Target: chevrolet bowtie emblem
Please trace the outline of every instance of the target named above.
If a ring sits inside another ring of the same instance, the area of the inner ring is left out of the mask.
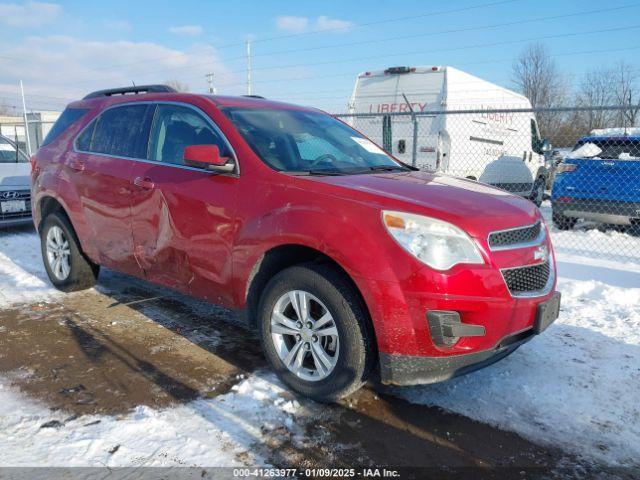
[[[538,247],[534,253],[534,259],[537,260],[542,260],[547,258],[548,256],[548,250],[546,246],[542,245]]]

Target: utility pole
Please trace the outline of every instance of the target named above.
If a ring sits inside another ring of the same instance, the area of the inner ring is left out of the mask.
[[[214,77],[214,73],[212,72],[205,75],[207,79],[208,87],[208,92],[211,94],[215,95],[216,93],[216,89],[213,82]]]
[[[20,79],[20,86],[22,99],[23,111],[25,129],[26,143],[28,156],[31,157],[32,154],[30,140],[29,126],[28,122],[25,97],[23,83]]]
[[[251,43],[248,38],[246,41],[246,48],[247,70],[247,83],[246,88],[247,86],[246,92],[247,96],[252,94],[252,68],[251,47]]]

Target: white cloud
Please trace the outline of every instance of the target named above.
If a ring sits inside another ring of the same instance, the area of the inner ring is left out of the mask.
[[[278,29],[292,33],[302,33],[308,31],[343,31],[352,27],[354,23],[346,20],[334,19],[324,15],[320,15],[314,22],[307,17],[289,16],[280,16],[276,18],[276,25]]]
[[[198,25],[185,25],[181,26],[175,26],[168,29],[170,33],[175,34],[189,36],[197,36],[203,33],[203,28]]]
[[[38,27],[51,22],[57,18],[62,12],[61,6],[57,4],[33,1],[29,1],[21,4],[15,3],[0,3],[0,24],[9,27]]]
[[[218,59],[217,51],[210,45],[197,43],[184,50],[173,49],[153,42],[111,41],[88,41],[69,36],[50,35],[21,38],[12,44],[5,44],[3,52],[10,52],[12,58],[28,58],[30,62],[20,62],[0,56],[0,103],[13,103],[17,95],[17,86],[20,79],[24,81],[28,107],[36,110],[49,109],[60,109],[72,100],[80,98],[91,91],[105,88],[127,86],[134,82],[139,85],[165,82],[172,79],[188,84],[193,92],[205,92],[207,87],[205,73],[215,71],[219,88],[225,83],[232,85],[223,89],[224,93],[241,93],[232,89],[233,85],[242,85],[237,76]]]
[[[299,33],[304,32],[307,28],[309,24],[309,20],[307,17],[289,16],[280,16],[276,18],[276,25],[278,29],[286,31],[292,33]]]
[[[316,23],[317,30],[345,30],[353,26],[353,22],[344,20],[337,19],[333,19],[329,17],[325,16],[318,16]]]

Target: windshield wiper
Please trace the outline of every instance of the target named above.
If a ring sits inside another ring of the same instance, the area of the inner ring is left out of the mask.
[[[348,173],[338,171],[334,170],[301,170],[297,171],[285,171],[283,172],[291,175],[302,176],[339,176],[348,175]]]
[[[405,171],[407,170],[403,167],[395,165],[378,165],[374,166],[370,166],[369,169],[372,171],[391,171],[400,170]]]

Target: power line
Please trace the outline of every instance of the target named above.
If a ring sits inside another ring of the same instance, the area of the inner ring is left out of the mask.
[[[483,30],[504,27],[584,16],[638,7],[640,3],[636,3],[615,7],[573,12],[566,14],[525,19],[495,24],[472,27],[467,27],[417,34],[389,37],[379,39],[363,41],[296,49],[252,55],[253,58],[290,53],[297,53],[322,49],[337,48],[415,38]],[[332,63],[337,63],[341,61],[333,61],[310,64],[297,64],[269,67],[254,67],[253,70],[262,70],[304,66],[313,66]],[[150,75],[156,73],[161,73],[173,70],[184,69],[185,65],[143,72],[140,75]],[[219,75],[219,77],[229,77],[237,73],[245,72],[245,68],[227,72]],[[245,59],[246,56],[218,59],[222,62]],[[189,64],[189,68],[209,65],[210,61]],[[561,38],[562,34],[558,36],[540,37],[532,40],[550,38]],[[401,52],[404,53],[430,53],[434,50],[423,52]],[[618,27],[606,31],[624,30]],[[589,32],[579,32],[572,35],[586,34]],[[377,58],[382,57],[361,57],[362,59]],[[395,56],[395,53],[387,56]],[[467,48],[473,48],[473,45]],[[507,44],[511,42],[503,42]]]
[[[380,38],[368,40],[310,47],[277,51],[254,55],[254,58],[261,57],[303,52],[351,46],[357,46],[378,43],[385,43],[390,41],[411,39],[455,33],[460,33],[481,30],[503,27],[513,26],[544,21],[549,21],[587,15],[616,11],[640,6],[640,3],[636,3],[617,7],[599,9],[587,11],[582,11],[566,14],[525,19],[501,23],[470,27],[466,27],[415,34]],[[220,61],[228,61],[241,59],[244,57],[234,57],[230,58],[221,58]]]
[[[397,22],[419,18],[438,16],[484,8],[489,8],[495,6],[524,1],[522,0],[504,0],[472,5],[455,9],[429,12],[421,14],[387,19],[383,19],[371,22],[354,25],[351,29],[362,28],[387,23]],[[176,52],[175,54],[167,55],[150,59],[146,59],[135,62],[115,64],[91,69],[97,71],[133,65],[138,65],[142,63],[152,63],[162,61],[173,57],[187,55],[183,52]],[[323,29],[310,32],[305,32],[269,37],[261,39],[253,39],[252,43],[260,43],[287,38],[297,37],[345,29],[343,27]],[[238,42],[215,47],[216,51],[227,48],[237,46],[244,46],[246,42]],[[239,60],[245,58],[239,56],[235,58]],[[209,49],[203,49],[202,52],[211,50]],[[222,59],[220,61],[230,61]]]
[[[277,40],[284,39],[294,38],[328,32],[363,28],[386,23],[390,23],[416,19],[420,18],[438,16],[468,11],[519,2],[523,0],[504,0],[487,3],[471,5],[466,7],[462,7],[454,9],[444,10],[413,15],[380,20],[348,26],[323,29],[319,29],[312,31],[281,35],[258,39],[253,40],[254,43],[260,43]],[[220,48],[226,48],[243,44],[241,43],[232,43],[218,47]]]
[[[475,44],[449,48],[413,51],[370,56],[364,57],[358,57],[305,64],[292,64],[269,67],[262,67],[254,68],[254,70],[267,70],[318,66],[339,63],[347,63],[357,61],[391,57],[395,57],[400,54],[411,55],[429,53],[435,53],[464,50],[475,48],[482,48],[519,43],[570,37],[627,30],[636,29],[640,28],[640,24],[626,27],[615,27],[606,29],[598,30],[576,32],[520,39],[511,39],[504,41],[495,42],[480,44]],[[237,71],[231,71],[230,74],[239,72]]]
[[[286,77],[264,80],[254,81],[254,83],[269,83],[280,82],[290,80],[321,79],[348,76],[355,78],[356,74],[350,73],[340,73],[342,74],[320,75],[314,75],[303,77]],[[549,55],[552,57],[589,54],[598,53],[607,53],[640,49],[640,45],[638,46],[626,47],[620,48],[571,52]],[[496,63],[500,63],[508,61],[513,61],[513,57],[508,59],[490,60],[486,61],[470,62],[456,63],[459,65],[475,65]]]

